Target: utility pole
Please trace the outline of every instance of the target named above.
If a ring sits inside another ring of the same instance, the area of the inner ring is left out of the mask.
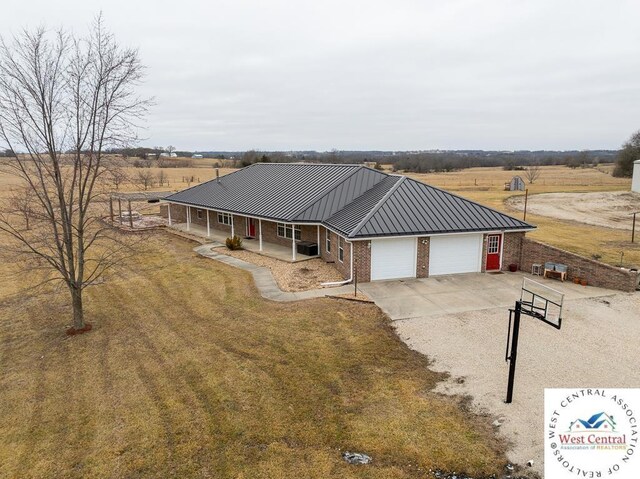
[[[636,216],[638,212],[634,212],[633,214],[632,212],[633,217],[632,224],[632,233],[631,242],[634,243],[635,235]]]
[[[527,210],[528,196],[528,189],[529,188],[525,189],[525,197],[524,210],[524,214],[523,221],[526,221]]]

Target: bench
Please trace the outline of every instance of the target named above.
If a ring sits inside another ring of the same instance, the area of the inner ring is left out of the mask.
[[[567,272],[568,268],[566,265],[558,263],[550,262],[545,262],[544,267],[544,272],[543,277],[547,278],[549,276],[553,277],[557,277],[564,282],[567,276]]]

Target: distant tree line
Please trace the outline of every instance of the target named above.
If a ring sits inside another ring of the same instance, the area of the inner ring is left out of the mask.
[[[553,151],[549,150],[531,151],[527,150],[515,151],[453,150],[393,152],[373,150],[369,151],[351,151],[334,149],[326,152],[308,151],[289,152],[253,150],[243,151],[219,151],[199,152],[180,150],[171,147],[141,147],[116,149],[109,151],[126,159],[135,158],[130,164],[137,167],[185,167],[193,164],[185,164],[185,160],[162,156],[163,152],[173,152],[181,158],[190,158],[195,152],[205,158],[223,160],[235,167],[243,167],[260,162],[295,162],[353,164],[368,162],[378,165],[391,164],[393,171],[401,171],[422,173],[454,171],[474,167],[501,167],[507,170],[525,170],[531,166],[565,165],[571,168],[594,167],[601,163],[609,163],[618,162],[614,176],[631,176],[634,160],[640,158],[640,132],[636,132],[620,150]]]

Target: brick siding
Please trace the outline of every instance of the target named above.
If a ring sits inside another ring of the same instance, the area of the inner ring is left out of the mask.
[[[635,291],[639,273],[609,265],[548,245],[523,237],[522,246],[522,252],[521,269],[530,272],[534,263],[544,265],[545,262],[553,262],[568,265],[567,278],[571,280],[576,277],[587,280],[589,285],[629,292]]]
[[[321,258],[327,262],[332,263],[336,269],[340,272],[344,279],[349,279],[351,275],[351,245],[342,237],[343,257],[343,262],[339,261],[338,254],[340,237],[335,233],[325,228],[321,227],[320,242],[319,246]],[[327,251],[326,246],[326,235],[329,235],[331,251]],[[365,282],[359,275],[359,281]]]
[[[352,243],[354,252],[354,268],[357,272],[358,282],[369,282],[371,279],[371,254],[370,243],[369,239],[364,241],[355,241]]]
[[[418,278],[425,278],[429,276],[429,261],[430,241],[430,237],[417,237],[417,271],[416,273]]]
[[[522,270],[522,246],[525,236],[525,232],[517,232],[515,233],[505,233],[503,237],[503,243],[502,262],[501,269],[504,271],[508,270],[510,264],[516,264]]]

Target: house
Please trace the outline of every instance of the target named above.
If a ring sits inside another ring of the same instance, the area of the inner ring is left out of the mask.
[[[524,234],[536,227],[517,219],[456,195],[404,176],[392,175],[359,165],[273,163],[257,163],[227,175],[173,194],[162,200],[168,204],[164,211],[171,224],[179,223],[196,224],[207,227],[207,235],[213,229],[224,233],[257,238],[262,251],[263,242],[291,247],[292,259],[296,258],[296,243],[300,241],[317,243],[319,256],[327,262],[332,262],[347,281],[357,272],[359,281],[407,278],[507,269],[511,263],[519,264]]]
[[[631,191],[633,192],[640,193],[640,160],[635,160],[633,165],[632,184]]]
[[[505,191],[524,191],[525,189],[525,183],[521,177],[519,176],[514,176],[509,182],[505,183]]]
[[[203,155],[201,154],[193,154],[191,158],[196,159],[202,159],[203,157]]]

